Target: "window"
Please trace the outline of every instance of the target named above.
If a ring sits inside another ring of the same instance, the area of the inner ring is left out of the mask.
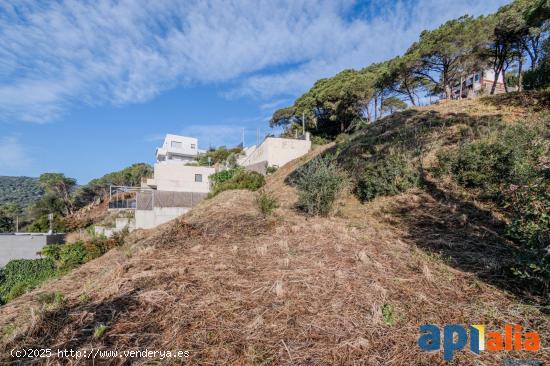
[[[175,141],[171,141],[171,147],[174,148],[182,148],[182,142]]]
[[[202,174],[195,174],[195,182],[202,182]]]
[[[191,144],[191,149],[195,149],[196,147],[196,145],[195,144]]]

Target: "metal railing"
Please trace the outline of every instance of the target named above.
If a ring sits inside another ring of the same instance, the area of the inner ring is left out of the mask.
[[[135,209],[136,207],[136,199],[134,198],[132,199],[127,199],[113,200],[109,202],[109,204],[108,208],[111,209]]]

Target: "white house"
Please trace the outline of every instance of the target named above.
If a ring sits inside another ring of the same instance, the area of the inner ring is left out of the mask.
[[[311,143],[308,132],[303,139],[295,139],[268,137],[258,146],[255,145],[244,149],[242,155],[238,158],[237,163],[242,166],[252,170],[264,173],[268,167],[280,167],[291,161],[308,153],[311,148]]]
[[[198,139],[190,137],[168,134],[165,138],[163,145],[156,149],[156,160],[153,177],[142,181],[141,189],[137,194],[136,199],[135,224],[136,228],[151,228],[171,220],[187,212],[207,196],[211,187],[209,176],[217,171],[214,167],[196,166],[196,159],[199,153]]]
[[[167,134],[162,146],[156,149],[156,162],[173,161],[190,162],[195,160],[199,152],[198,147],[198,140],[195,138],[170,134]]]
[[[156,160],[153,177],[144,179],[140,187],[120,187],[125,194],[133,195],[129,201],[133,204],[113,205],[113,209],[124,209],[135,210],[135,222],[118,222],[115,228],[96,227],[101,233],[110,234],[121,229],[119,226],[140,229],[152,228],[169,221],[187,212],[205,198],[211,190],[210,176],[216,172],[218,168],[207,166],[199,166],[196,161],[197,155],[202,152],[198,148],[198,142],[197,138],[167,134],[162,146],[156,149]],[[312,148],[308,133],[303,139],[292,139],[268,137],[258,146],[252,146],[244,149],[237,163],[247,169],[265,174],[268,167],[279,167],[306,154]]]
[[[467,98],[475,97],[484,94],[489,94],[495,79],[495,72],[491,69],[487,69],[485,70],[476,72],[464,77],[460,80],[456,80],[452,88],[451,93],[453,99]],[[502,73],[500,73],[496,85],[495,94],[505,93],[504,79]]]

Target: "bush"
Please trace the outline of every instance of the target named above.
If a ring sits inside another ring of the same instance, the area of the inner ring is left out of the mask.
[[[57,307],[63,304],[65,300],[64,295],[60,292],[47,292],[39,295],[38,300],[41,304],[52,307]]]
[[[363,172],[356,185],[355,192],[359,199],[364,202],[369,201],[379,196],[396,195],[420,184],[420,175],[417,169],[412,168],[406,155],[392,152],[387,155],[376,157],[367,163]]]
[[[256,203],[261,213],[266,216],[270,215],[273,211],[279,207],[276,198],[271,194],[267,192],[263,191],[262,190],[256,198]]]
[[[127,232],[123,232],[119,233],[115,233],[111,239],[101,236],[96,236],[87,241],[78,241],[73,243],[61,244],[51,244],[46,246],[41,250],[41,254],[55,262],[57,268],[63,272],[77,267],[85,263],[101,256],[114,247],[122,245]]]
[[[278,169],[278,166],[274,165],[275,166],[268,166],[266,169],[266,175],[270,175],[275,173]]]
[[[219,185],[232,178],[238,172],[242,170],[242,168],[235,168],[231,169],[228,169],[220,171],[209,176],[209,180],[211,181],[214,186]]]
[[[244,170],[239,168],[229,170],[226,174],[215,177],[213,188],[210,197],[214,196],[225,190],[244,189],[255,191],[262,187],[265,183],[265,179],[264,176],[258,173]],[[225,172],[223,171],[215,174],[219,174]]]
[[[31,290],[39,285],[46,280],[56,275],[56,270],[54,261],[48,258],[31,260],[27,259],[13,260],[7,263],[5,267],[0,272],[0,302],[3,304]]]
[[[310,139],[311,139],[311,143],[315,145],[324,145],[329,143],[332,141],[328,138],[323,136],[316,135],[312,135]]]
[[[520,278],[528,280],[530,285],[537,290],[546,293],[550,290],[550,188],[541,181],[537,184],[531,184],[520,187],[513,187],[505,196],[506,204],[513,211],[512,222],[507,228],[507,235],[521,244],[523,249],[518,258],[517,264],[511,268],[513,273]]]
[[[514,275],[526,280],[529,287],[538,291],[547,292],[550,288],[550,190],[548,184],[550,180],[550,153],[548,145],[548,126],[530,128],[523,126],[516,126],[507,128],[484,140],[468,143],[453,151],[439,155],[439,165],[436,172],[440,174],[449,174],[461,185],[478,189],[482,197],[491,200],[509,215],[510,224],[506,228],[507,236],[520,245],[520,251],[516,258],[516,263],[511,269]]]
[[[351,138],[349,134],[345,133],[342,133],[337,135],[334,141],[338,144],[349,142],[349,141]]]
[[[307,213],[313,215],[328,215],[339,193],[341,193],[348,183],[348,177],[346,173],[338,167],[336,163],[329,157],[319,158],[313,160],[296,171],[293,181],[296,184],[298,193],[298,207]]]
[[[46,257],[41,259],[34,259],[12,260],[2,269],[0,269],[0,304],[7,302],[33,289],[48,279],[64,273],[102,255],[112,248],[123,244],[127,231],[122,231],[109,239],[105,237],[94,237],[88,241],[78,241],[74,243],[60,244],[53,244],[47,245],[42,249],[40,254]]]

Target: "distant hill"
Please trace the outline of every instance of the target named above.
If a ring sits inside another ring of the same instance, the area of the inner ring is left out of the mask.
[[[41,197],[43,193],[42,189],[39,185],[37,178],[18,176],[17,177],[11,176],[0,176],[0,204],[9,203],[15,203],[23,207],[27,207],[33,203]]]

